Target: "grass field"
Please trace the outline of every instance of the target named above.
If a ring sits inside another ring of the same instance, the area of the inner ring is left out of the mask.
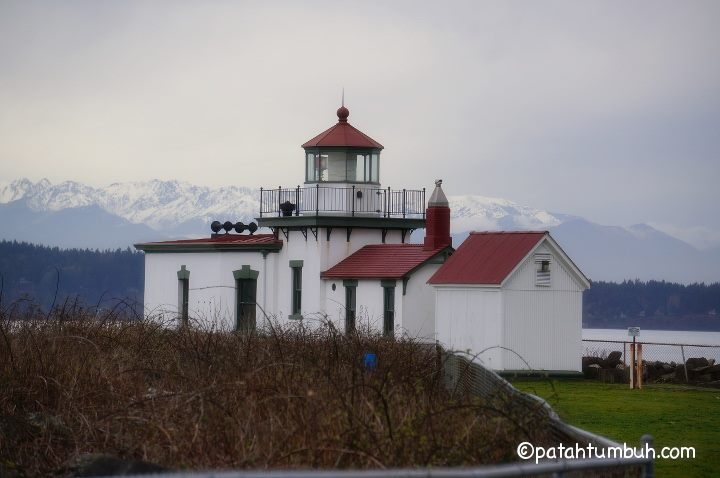
[[[696,450],[696,458],[684,460],[656,460],[656,471],[658,477],[701,477],[720,476],[720,390],[693,388],[671,385],[652,385],[640,390],[630,390],[626,384],[610,384],[581,380],[514,380],[514,385],[519,389],[533,393],[547,400],[565,421],[571,424],[629,445],[636,445],[643,434],[648,433],[654,436],[656,451],[665,446],[693,446]]]

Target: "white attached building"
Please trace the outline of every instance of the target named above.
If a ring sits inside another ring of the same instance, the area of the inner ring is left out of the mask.
[[[436,291],[435,315],[437,339],[450,349],[470,352],[491,368],[503,371],[537,370],[577,372],[581,370],[582,292],[590,286],[589,281],[547,232],[473,232],[429,281]]]
[[[478,354],[485,363],[498,370],[527,369],[521,355],[533,369],[580,371],[582,291],[590,284],[547,233],[474,233],[454,252],[450,232],[450,209],[439,180],[426,206],[424,190],[393,190],[380,185],[381,144],[347,123],[349,112],[343,105],[337,112],[338,123],[302,145],[306,179],[303,187],[261,189],[257,225],[216,221],[208,238],[136,244],[145,254],[145,315],[170,323],[204,323],[242,331],[259,327],[268,321],[309,326],[330,319],[339,330],[369,329],[394,337],[404,335]],[[406,243],[412,230],[425,228],[424,244]],[[269,229],[270,234],[254,234],[258,227]]]

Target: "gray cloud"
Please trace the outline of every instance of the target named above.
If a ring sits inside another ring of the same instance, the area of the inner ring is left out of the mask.
[[[75,179],[94,184],[153,178],[174,178],[215,186],[229,183],[256,186],[292,185],[301,181],[303,166],[300,144],[333,123],[341,88],[346,87],[351,122],[384,144],[383,183],[394,186],[423,187],[442,175],[451,194],[473,193],[501,197],[610,224],[649,222],[666,225],[666,229],[719,230],[720,128],[720,36],[715,24],[720,15],[718,2],[304,2],[3,2],[0,6],[0,179],[30,178]]]

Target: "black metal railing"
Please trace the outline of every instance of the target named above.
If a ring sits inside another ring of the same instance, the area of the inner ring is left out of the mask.
[[[260,217],[269,216],[277,216],[335,214],[355,216],[360,215],[376,215],[382,217],[398,217],[425,218],[425,189],[417,190],[364,187],[355,185],[346,187],[332,187],[316,185],[306,187],[266,189],[260,188]]]

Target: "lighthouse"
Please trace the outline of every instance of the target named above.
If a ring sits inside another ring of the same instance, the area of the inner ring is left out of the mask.
[[[251,227],[234,222],[238,218],[216,218],[209,238],[140,244],[135,247],[146,252],[146,310],[181,324],[191,324],[194,320],[218,322],[231,329],[250,330],[270,321],[287,324],[301,323],[306,327],[332,320],[337,327],[350,333],[361,327],[395,337],[410,330],[414,335],[425,330],[432,336],[433,297],[426,282],[452,252],[449,230],[449,210],[439,181],[433,193],[433,208],[426,211],[425,188],[394,189],[383,184],[381,175],[384,157],[382,144],[350,123],[350,110],[343,103],[336,111],[337,122],[301,144],[302,157],[287,160],[302,160],[304,175],[293,187],[260,187],[258,215]],[[423,244],[410,243],[410,233],[425,228],[428,220],[432,237]]]

